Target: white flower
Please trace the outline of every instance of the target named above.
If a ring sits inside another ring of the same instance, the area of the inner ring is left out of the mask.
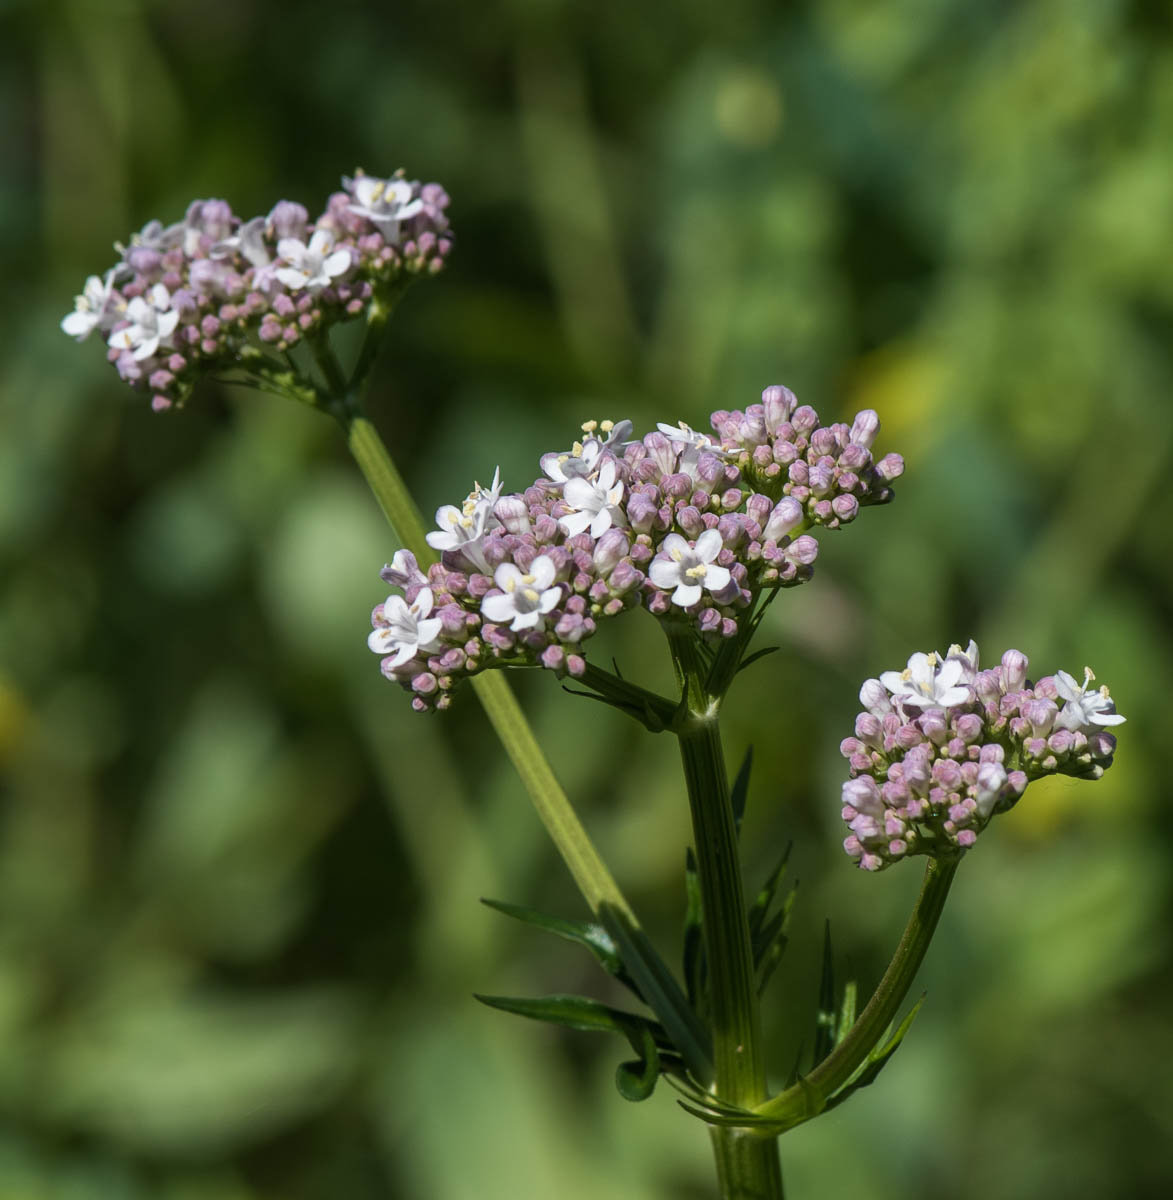
[[[1061,670],[1056,673],[1055,682],[1059,695],[1067,702],[1056,719],[1055,726],[1074,731],[1091,725],[1110,726],[1122,723],[1127,719],[1116,713],[1107,686],[1089,692],[1088,686],[1096,678],[1091,670],[1085,667],[1085,678],[1081,687],[1072,676]]]
[[[706,529],[693,546],[680,534],[670,533],[663,541],[661,554],[650,564],[649,577],[656,587],[665,590],[673,587],[672,603],[688,609],[700,601],[704,590],[714,593],[720,592],[728,586],[731,576],[727,568],[714,564],[723,547],[722,538],[716,529]]]
[[[973,672],[962,657],[950,656],[943,660],[937,653],[918,653],[911,656],[903,672],[889,671],[881,674],[880,680],[895,699],[909,705],[922,708],[932,706],[945,708],[964,703],[972,698],[971,689],[962,682],[967,676],[972,680]],[[971,643],[975,658],[977,648]]]
[[[604,451],[614,446],[622,447],[632,432],[632,421],[624,420],[614,423],[609,420],[597,421],[592,420],[582,424],[583,440],[575,442],[568,452],[550,452],[540,457],[540,465],[550,481],[559,486],[564,485],[570,478],[591,476],[599,468],[599,460]]]
[[[235,234],[224,238],[211,247],[208,256],[214,259],[229,257],[238,252],[253,266],[259,268],[269,265],[270,257],[264,238],[267,221],[266,217],[255,217],[240,226]]]
[[[681,420],[676,426],[661,422],[657,424],[657,429],[672,442],[683,448],[691,447],[696,450],[706,450],[719,454],[723,453],[720,447],[714,443],[710,437],[702,432],[694,430]]]
[[[437,638],[442,627],[442,619],[430,616],[435,599],[429,587],[420,588],[414,602],[409,606],[402,596],[392,595],[383,603],[383,618],[368,637],[368,646],[374,652],[383,656],[392,656],[391,667],[397,667],[417,656],[420,651],[427,653],[438,648]]]
[[[113,245],[119,253],[125,256],[128,249],[138,247],[162,253],[182,243],[184,239],[185,225],[181,222],[165,226],[158,219],[150,221],[138,232],[131,235],[129,246],[117,242]]]
[[[493,579],[503,594],[486,596],[482,602],[482,612],[488,620],[498,624],[510,623],[510,629],[515,632],[542,626],[544,616],[557,605],[561,596],[561,588],[554,584],[556,570],[553,560],[544,554],[533,559],[528,573],[524,573],[513,563],[502,563],[497,568]]]
[[[108,346],[123,351],[130,351],[137,362],[153,356],[161,344],[167,344],[179,321],[179,313],[172,309],[170,294],[162,284],[155,284],[147,294],[147,298],[135,297],[129,302],[124,315],[130,324],[112,333],[108,339]]]
[[[564,485],[563,498],[573,511],[559,518],[559,522],[570,537],[576,535],[589,527],[591,536],[596,539],[610,528],[623,522],[623,514],[618,507],[624,495],[624,484],[616,479],[617,469],[614,461],[609,459],[603,464],[596,481],[580,476],[572,476]]]
[[[350,211],[367,219],[380,231],[386,241],[395,244],[400,238],[399,223],[418,214],[424,208],[422,199],[412,199],[412,186],[401,178],[381,179],[358,173],[354,179],[344,179],[344,185],[356,200],[348,206]]]
[[[482,549],[484,536],[499,524],[491,512],[500,495],[501,487],[499,468],[496,468],[491,486],[486,490],[478,482],[460,507],[445,505],[436,510],[435,518],[439,529],[428,534],[425,540],[432,548],[441,551],[458,551],[481,570],[487,573],[490,569]]]
[[[308,246],[295,238],[281,238],[277,247],[279,257],[290,265],[276,269],[275,273],[280,282],[290,289],[317,292],[330,285],[333,279],[344,274],[351,266],[349,250],[340,249],[331,253],[334,243],[334,235],[327,230],[318,230],[312,236]]]
[[[60,324],[63,331],[80,342],[85,340],[93,330],[112,323],[111,299],[116,271],[111,269],[103,279],[93,275],[87,278],[83,294],[75,296],[75,310],[62,319]]]

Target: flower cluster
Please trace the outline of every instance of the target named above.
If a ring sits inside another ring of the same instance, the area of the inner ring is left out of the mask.
[[[280,353],[338,321],[361,314],[374,298],[412,277],[441,270],[451,245],[445,209],[449,198],[439,184],[411,182],[398,175],[384,180],[359,173],[328,199],[324,212],[315,219],[298,203],[281,200],[266,214],[243,222],[223,199],[193,201],[182,221],[168,226],[153,220],[118,249],[121,260],[102,277],[91,276],[60,327],[81,342],[96,331],[106,339],[109,358],[126,382],[149,393],[156,411],[184,401],[199,377],[213,369],[244,365],[248,355],[268,348]]]
[[[875,871],[911,854],[955,853],[969,849],[994,814],[1013,807],[1030,781],[1056,772],[1095,780],[1111,764],[1116,739],[1104,728],[1122,723],[1106,687],[1090,688],[1094,674],[1087,668],[1082,685],[1062,670],[1033,684],[1026,677],[1028,661],[1018,650],[1008,650],[997,668],[980,671],[978,647],[972,640],[966,650],[953,644],[946,655],[914,653],[904,671],[890,671],[865,682],[859,696],[865,710],[856,717],[855,736],[843,740],[840,750],[849,761],[851,778],[843,784],[843,817],[851,831],[843,846],[862,869]]]
[[[576,677],[584,672],[583,645],[602,619],[641,605],[664,620],[688,622],[707,640],[732,637],[762,591],[801,584],[811,577],[819,544],[807,530],[820,526],[835,528],[853,519],[862,505],[886,502],[904,465],[896,454],[875,463],[869,450],[880,424],[872,411],[860,413],[852,425],[819,426],[817,414],[782,387],[771,387],[743,413],[717,412],[712,420],[715,437],[667,424],[634,441],[631,422],[588,422],[570,449],[541,456],[542,476],[522,492],[503,495],[498,475],[487,489],[477,485],[461,506],[444,506],[436,512],[437,529],[426,540],[442,559],[424,572],[411,554],[402,551],[382,574],[403,592],[374,609],[370,648],[382,656],[382,671],[412,692],[416,708],[444,707],[456,681],[491,666],[538,665]]]

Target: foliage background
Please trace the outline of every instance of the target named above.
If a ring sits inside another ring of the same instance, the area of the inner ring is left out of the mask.
[[[1039,784],[967,861],[923,976],[930,1002],[880,1085],[782,1143],[793,1196],[1099,1197],[1167,1195],[1173,1127],[1167,682],[1173,669],[1169,387],[1173,273],[1173,23],[1152,0],[682,2],[663,9],[519,0],[500,5],[10,0],[0,5],[0,293],[6,349],[0,369],[0,1196],[32,1200],[607,1197],[653,1200],[711,1195],[707,1141],[664,1090],[629,1108],[610,1084],[623,1047],[522,1024],[478,1007],[469,994],[597,989],[588,963],[477,905],[484,894],[581,916],[581,905],[470,699],[446,719],[415,718],[362,643],[392,543],[329,423],[274,399],[207,387],[183,413],[156,418],[120,386],[95,343],[74,348],[56,327],[85,276],[111,262],[110,242],[200,196],[224,195],[245,216],[286,195],[315,206],[355,164],[445,181],[460,244],[449,272],[404,302],[375,385],[377,417],[428,511],[498,464],[516,486],[588,416],[689,420],[752,401],[765,383],[786,382],[830,420],[873,405],[909,465],[895,504],[825,542],[815,582],[777,603],[768,635],[784,649],[748,674],[728,707],[729,754],[757,747],[746,837],[751,883],[789,838],[802,885],[793,943],[768,1009],[782,1073],[809,1029],[822,920],[830,915],[842,964],[874,983],[917,886],[915,866],[864,879],[839,854],[837,741],[849,730],[859,681],[921,649],[976,636],[988,653],[1019,645],[1041,672],[1093,663],[1128,716],[1117,766],[1100,785]],[[542,738],[622,882],[664,945],[677,938],[687,823],[672,747],[540,679],[521,681]],[[636,678],[664,678],[664,650],[634,615],[605,644]]]

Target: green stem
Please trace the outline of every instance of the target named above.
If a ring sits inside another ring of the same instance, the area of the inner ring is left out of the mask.
[[[767,1085],[753,956],[740,865],[736,827],[719,731],[719,697],[708,694],[693,632],[687,629],[669,629],[669,641],[688,711],[675,724],[688,791],[702,900],[702,926],[708,969],[716,1096],[741,1108],[754,1108],[766,1099]],[[737,1128],[713,1127],[711,1135],[724,1200],[779,1200],[783,1196],[780,1164],[776,1139],[759,1137]]]
[[[880,1041],[895,1018],[910,989],[933,936],[960,861],[959,857],[929,861],[917,901],[889,966],[868,1003],[847,1035],[831,1054],[799,1083],[757,1108],[757,1114],[796,1124],[818,1113],[829,1098],[848,1081]]]
[[[500,672],[486,672],[473,677],[471,683],[495,731],[522,780],[543,823],[567,865],[575,881],[594,912],[605,906],[636,924],[630,907],[591,841],[543,753],[506,679]],[[416,505],[378,433],[352,394],[345,403],[335,403],[334,410],[346,433],[347,444],[392,528],[424,569],[437,558],[425,539],[425,530]]]

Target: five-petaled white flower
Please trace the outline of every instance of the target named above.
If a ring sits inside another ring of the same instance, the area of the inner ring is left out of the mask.
[[[281,238],[277,245],[278,256],[289,266],[279,267],[275,273],[280,282],[290,289],[317,292],[330,285],[333,279],[344,274],[351,266],[351,256],[347,249],[333,250],[334,236],[329,230],[317,230],[312,236],[308,245],[295,238]]]
[[[352,179],[344,180],[344,184],[356,201],[348,206],[349,211],[366,218],[377,228],[387,242],[395,244],[400,238],[399,223],[420,213],[423,208],[423,199],[412,199],[412,186],[401,178],[381,179],[359,173]]]
[[[573,511],[559,518],[559,522],[568,535],[573,536],[589,528],[591,537],[597,539],[611,527],[623,523],[624,518],[619,506],[624,494],[624,483],[616,480],[617,470],[614,460],[608,459],[600,469],[596,481],[582,476],[571,476],[563,487],[563,498]]]
[[[136,297],[129,302],[124,315],[129,324],[113,332],[108,339],[109,346],[122,351],[130,351],[135,360],[141,361],[154,355],[161,344],[167,344],[179,321],[179,313],[170,307],[172,298],[164,285],[156,284],[146,294],[146,298]]]
[[[472,563],[486,573],[490,570],[482,548],[485,535],[499,524],[491,512],[500,495],[501,487],[499,468],[496,468],[491,486],[487,490],[477,482],[460,509],[453,505],[443,505],[436,511],[435,518],[439,529],[428,534],[425,540],[432,548],[441,551],[459,551]]]
[[[62,319],[60,324],[63,331],[80,342],[85,340],[95,328],[109,327],[113,315],[111,301],[116,270],[110,270],[104,279],[94,275],[87,278],[83,293],[75,298],[75,310]]]
[[[604,451],[614,446],[621,448],[632,433],[633,427],[631,420],[623,420],[614,423],[609,420],[598,421],[592,420],[582,424],[583,439],[575,442],[568,452],[550,452],[541,456],[540,465],[551,483],[558,486],[564,485],[568,479],[581,476],[589,478],[598,468],[600,458]]]
[[[717,594],[728,587],[732,576],[729,569],[714,563],[723,548],[722,538],[716,529],[706,529],[692,545],[680,534],[670,533],[665,537],[660,555],[650,564],[649,578],[656,587],[665,590],[673,587],[672,603],[683,608],[691,607],[700,601],[704,590]]]
[[[933,706],[945,708],[964,703],[974,696],[968,682],[973,676],[973,670],[967,658],[961,655],[942,658],[935,652],[927,654],[919,652],[911,656],[904,672],[890,671],[881,674],[880,680],[897,701],[920,708]],[[977,647],[971,642],[972,657],[976,660]]]
[[[398,667],[415,657],[421,652],[428,653],[438,648],[437,639],[442,627],[442,619],[430,616],[435,601],[430,588],[424,587],[419,590],[413,603],[409,605],[402,596],[392,595],[384,602],[382,619],[368,637],[368,646],[374,652],[383,656],[391,656],[391,668]]]
[[[544,554],[533,560],[527,573],[523,573],[515,564],[507,562],[497,566],[494,579],[503,594],[490,594],[483,599],[481,606],[483,614],[488,620],[498,624],[510,623],[510,629],[514,632],[542,627],[545,615],[555,608],[561,597],[561,588],[554,583],[556,569],[553,560]]]
[[[1061,670],[1056,672],[1055,683],[1058,693],[1066,703],[1056,719],[1056,726],[1074,731],[1090,725],[1110,726],[1122,723],[1127,719],[1116,713],[1106,685],[1098,689],[1089,691],[1088,686],[1096,678],[1090,668],[1085,667],[1085,678],[1081,687],[1072,676]]]

